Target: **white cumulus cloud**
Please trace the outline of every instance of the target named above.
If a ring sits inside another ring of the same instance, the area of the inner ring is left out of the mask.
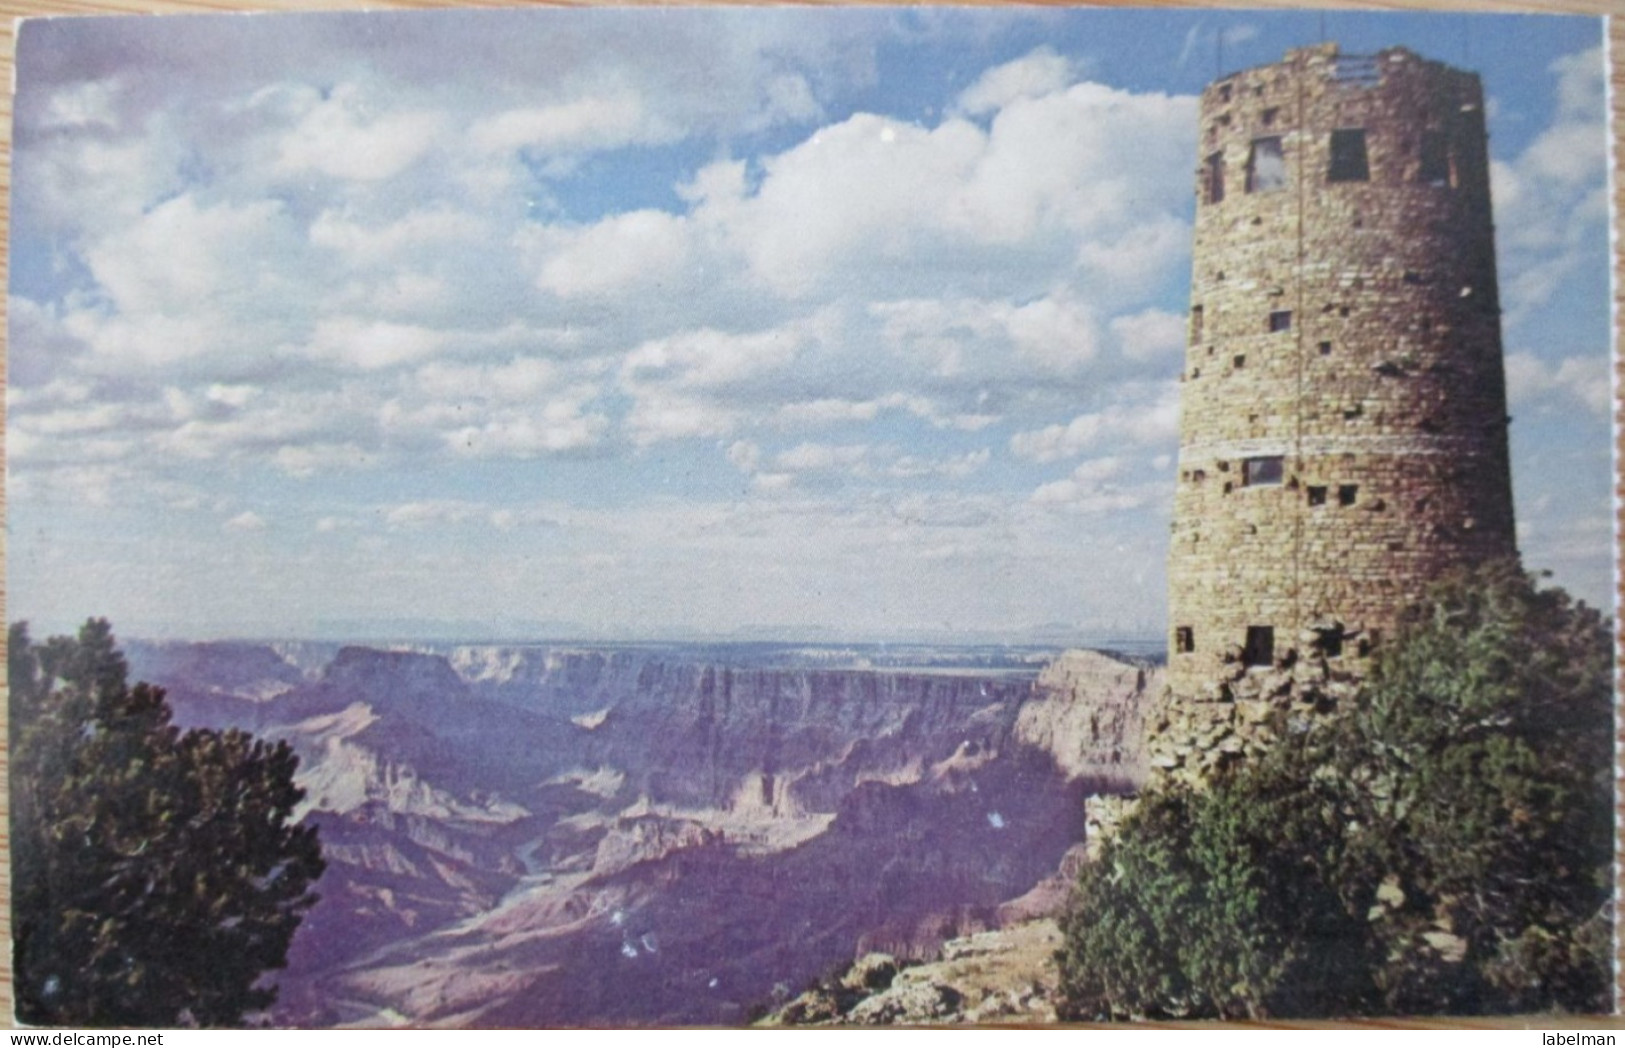
[[[678,131],[650,113],[636,92],[620,91],[614,93],[569,100],[550,105],[510,110],[476,122],[468,133],[471,144],[482,152],[507,152],[524,148],[557,155],[611,149],[633,144],[665,141],[678,137]]]
[[[1174,443],[1178,434],[1178,386],[1172,382],[1162,385],[1151,397],[1129,398],[1096,411],[1078,415],[1069,422],[1017,433],[1010,439],[1010,451],[1018,457],[1042,463],[1072,457],[1103,444],[1122,442],[1143,447],[1154,447]]]
[[[379,112],[380,100],[366,96],[356,84],[340,84],[324,99],[308,88],[300,94],[306,110],[299,122],[283,136],[276,164],[277,171],[290,176],[313,172],[344,180],[374,181],[395,177],[424,155],[434,144],[444,125],[444,115],[431,111]]]
[[[226,530],[240,532],[255,532],[265,530],[267,523],[260,515],[252,511],[245,511],[227,520],[223,526]]]
[[[1059,54],[1048,46],[1041,46],[1020,59],[987,70],[959,96],[957,103],[959,109],[972,115],[983,114],[1000,109],[1018,99],[1037,97],[1061,90],[1074,80],[1075,64],[1073,60]]]
[[[1600,418],[1607,418],[1613,406],[1609,359],[1601,354],[1570,356],[1551,362],[1528,352],[1513,352],[1506,355],[1505,364],[1509,399],[1514,407],[1537,404],[1554,396],[1558,401],[1579,406]]]

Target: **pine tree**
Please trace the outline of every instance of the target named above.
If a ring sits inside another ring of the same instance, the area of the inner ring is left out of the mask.
[[[271,744],[240,731],[178,730],[160,688],[127,682],[127,667],[106,621],[92,619],[73,637],[33,644],[23,623],[11,627],[9,648],[14,960],[17,1014],[22,1022],[45,1025],[232,1026],[274,1002],[275,990],[262,981],[266,972],[284,966],[292,934],[317,897],[310,889],[324,869],[316,831],[290,821],[303,792],[293,784],[297,758],[286,743]]]

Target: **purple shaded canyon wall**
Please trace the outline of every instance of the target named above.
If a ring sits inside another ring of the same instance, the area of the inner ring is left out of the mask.
[[[1093,653],[1070,653],[1034,674],[816,668],[730,663],[712,651],[467,647],[425,652],[171,643],[131,646],[134,675],[166,686],[182,724],[235,725],[289,740],[300,752],[307,818],[320,825],[330,868],[318,888],[323,897],[297,936],[274,1019],[286,1024],[506,1026],[734,1023],[866,948],[922,955],[946,937],[996,924],[1019,896],[1042,908],[1059,896],[1056,872],[1083,834],[1083,796],[1133,787],[1144,770],[1137,709],[1158,675]]]

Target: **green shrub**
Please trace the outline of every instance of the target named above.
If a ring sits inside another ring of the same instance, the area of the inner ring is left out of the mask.
[[[1609,879],[1612,856],[1612,653],[1607,623],[1557,589],[1542,589],[1513,565],[1497,564],[1443,582],[1405,620],[1351,707],[1281,741],[1268,756],[1222,775],[1201,792],[1172,786],[1148,795],[1080,880],[1064,924],[1065,944],[1060,954],[1063,1017],[1077,1019],[1152,1017],[1230,1018],[1609,1009]]]
[[[324,870],[316,830],[295,825],[290,815],[304,793],[293,782],[297,759],[285,743],[270,745],[241,731],[176,730],[161,689],[126,683],[126,666],[105,620],[90,620],[77,635],[34,644],[20,623],[10,632],[12,858],[15,991],[19,1019],[34,1025],[230,1026],[272,1003],[276,992],[261,981],[266,971],[284,966],[289,940],[316,896],[308,890]]]

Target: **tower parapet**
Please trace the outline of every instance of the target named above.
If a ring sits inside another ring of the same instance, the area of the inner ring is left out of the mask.
[[[1482,90],[1478,77],[1397,48],[1357,57],[1325,44],[1289,52],[1284,61],[1218,79],[1203,92],[1189,342],[1182,377],[1180,454],[1170,557],[1169,679],[1173,696],[1209,697],[1239,671],[1280,667],[1311,653],[1357,665],[1433,578],[1456,566],[1515,554],[1505,387]]]

